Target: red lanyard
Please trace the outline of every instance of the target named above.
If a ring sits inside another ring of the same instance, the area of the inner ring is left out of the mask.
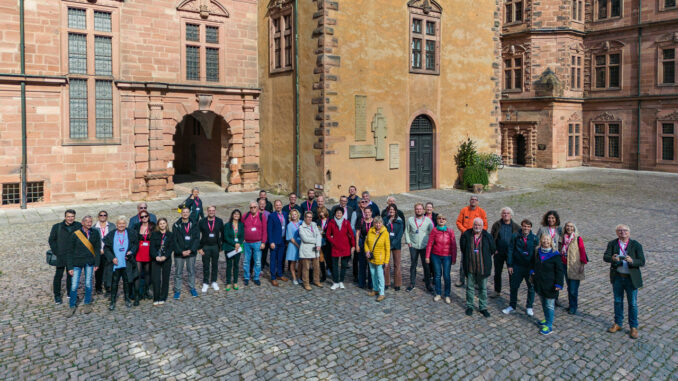
[[[366,234],[370,229],[372,225],[372,222],[369,222],[369,225],[366,221],[365,224],[366,230]]]
[[[394,223],[390,222],[391,232],[393,232],[394,231],[393,224]]]
[[[102,237],[105,237],[107,234],[107,230],[108,224],[105,224],[104,226],[100,228],[102,232]]]
[[[525,247],[527,250],[527,236],[526,236],[522,238],[524,242]]]
[[[308,201],[306,202],[307,206],[307,211],[311,211],[312,209],[312,203]]]
[[[280,221],[281,225],[284,225],[284,221],[282,213],[278,212],[277,214]]]
[[[163,233],[161,239],[161,246],[164,246],[165,236],[166,233]]]
[[[190,227],[190,221],[184,228],[184,229],[187,235],[188,233],[189,235]]]
[[[477,238],[474,237],[474,244],[475,248],[478,248],[480,244],[482,236],[480,236]]]
[[[554,239],[556,234],[556,229],[554,228],[550,228],[549,226],[548,230],[549,228],[549,233],[551,236],[552,240]]]
[[[148,231],[149,230],[147,226],[146,228],[146,232],[144,233],[143,234],[143,241],[147,241]]]
[[[210,222],[208,218],[207,222],[208,228],[211,234],[211,232],[213,232],[215,224],[216,219],[212,221],[212,223],[210,226]]]
[[[125,240],[125,233],[119,234],[121,233],[116,232],[116,238],[118,241],[120,245],[120,246],[124,246]],[[118,238],[118,237],[122,236],[122,239]]]
[[[621,240],[618,240],[619,247],[620,249],[620,254],[621,252],[622,256],[626,256],[627,246],[628,248],[628,241],[626,244],[622,244]]]
[[[424,219],[422,217],[422,221],[421,224],[417,224],[417,218],[414,219],[415,225],[417,229],[418,230],[423,224]]]
[[[234,235],[237,235],[238,229],[238,223],[237,221],[234,223],[232,223],[234,233],[236,234]]]
[[[322,230],[326,230],[325,229],[327,222],[327,220],[323,220],[325,221],[321,221],[321,224]]]

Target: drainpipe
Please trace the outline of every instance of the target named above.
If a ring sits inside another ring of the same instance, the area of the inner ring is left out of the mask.
[[[642,61],[641,57],[642,51],[642,29],[641,25],[642,21],[641,17],[642,11],[642,0],[639,0],[638,4],[638,17],[637,24],[638,22],[637,51],[637,93],[638,97],[636,119],[637,117],[637,158],[636,169],[640,171],[640,165],[641,163],[640,156],[641,142],[640,144],[641,126],[641,104],[642,102],[640,98],[641,92],[641,77],[642,69],[641,71]]]
[[[21,209],[26,209],[27,199],[27,143],[26,98],[26,81],[25,78],[21,80],[21,116],[22,150],[22,158],[20,171],[21,183],[21,196],[20,205]],[[20,56],[21,74],[26,75],[25,66],[25,44],[24,21],[24,0],[20,0]]]
[[[295,50],[295,108],[295,191],[298,195],[300,191],[300,88],[299,65],[299,51],[298,8],[298,0],[294,0],[294,9],[293,9],[295,40],[294,44]]]

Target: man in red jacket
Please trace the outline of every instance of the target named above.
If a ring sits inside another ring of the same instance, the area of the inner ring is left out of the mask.
[[[248,286],[250,275],[250,261],[253,256],[254,260],[254,271],[253,280],[256,285],[260,285],[261,261],[262,251],[267,240],[267,217],[260,211],[256,202],[250,202],[249,207],[249,212],[243,217],[243,221],[245,229],[245,240],[244,249],[243,272],[244,284]]]

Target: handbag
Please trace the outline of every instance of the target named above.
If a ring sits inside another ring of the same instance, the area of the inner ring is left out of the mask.
[[[57,256],[51,251],[53,250],[47,250],[46,253],[46,263],[51,266],[56,266],[57,264]]]
[[[370,256],[367,258],[369,259],[374,257],[373,253],[375,248],[376,248],[377,243],[380,237],[382,236],[383,232],[380,232],[375,240],[375,241],[370,252]]]

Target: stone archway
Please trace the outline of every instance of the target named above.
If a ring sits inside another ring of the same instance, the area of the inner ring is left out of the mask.
[[[537,121],[505,121],[500,123],[501,131],[501,150],[504,163],[529,167],[536,167],[537,147]],[[524,148],[518,146],[518,144],[522,144]],[[524,151],[524,157],[518,157],[518,155],[523,156]]]

